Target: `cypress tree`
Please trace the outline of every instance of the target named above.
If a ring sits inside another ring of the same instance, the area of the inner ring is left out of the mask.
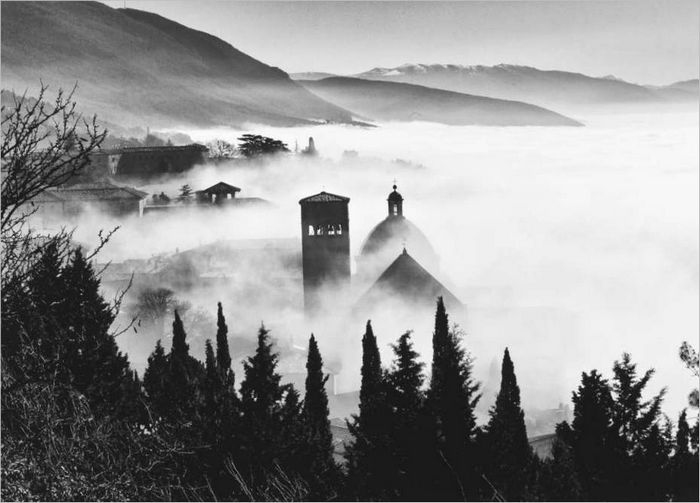
[[[375,403],[382,399],[383,391],[381,361],[376,339],[371,325],[371,321],[368,320],[365,333],[362,340],[362,345],[363,351],[361,373],[360,404],[360,417],[364,416],[368,417],[375,412],[374,407]]]
[[[217,367],[217,362],[211,342],[208,338],[205,343],[205,375],[204,386],[205,408],[208,417],[213,426],[218,430],[218,417],[219,413],[218,406],[221,400],[222,389],[219,370]]]
[[[362,359],[359,415],[354,416],[347,424],[354,441],[346,449],[345,455],[348,465],[348,482],[351,495],[362,500],[384,500],[394,498],[393,488],[387,487],[386,482],[391,472],[391,455],[388,451],[390,428],[390,412],[386,399],[386,382],[381,366],[380,355],[370,321],[368,321],[362,341],[363,353]]]
[[[171,358],[174,360],[186,361],[189,355],[189,346],[186,342],[186,333],[177,309],[174,311],[173,334],[171,353]]]
[[[309,491],[308,496],[310,500],[324,500],[323,493],[323,484],[325,480],[320,480],[321,474],[309,472],[307,463],[310,461],[306,454],[307,448],[309,447],[307,433],[304,421],[304,414],[299,392],[290,384],[286,384],[282,387],[282,400],[277,421],[277,451],[276,455],[287,476],[294,477],[300,476],[307,481]],[[324,476],[330,476],[327,471]]]
[[[160,340],[158,340],[154,350],[148,358],[147,363],[147,367],[144,374],[143,383],[149,402],[156,415],[164,415],[168,413],[171,403],[171,398],[169,392],[169,364]]]
[[[425,396],[422,390],[423,380],[423,364],[418,361],[418,353],[414,351],[409,332],[405,332],[392,347],[395,355],[393,366],[387,377],[388,384],[387,399],[391,415],[390,422],[392,426],[390,452],[393,457],[394,477],[386,482],[395,486],[395,492],[399,500],[417,500],[421,498],[421,487],[424,481],[423,477],[424,453],[430,449],[430,438],[427,434],[429,423],[423,409]]]
[[[329,417],[328,399],[325,387],[328,377],[323,375],[323,363],[316,339],[312,333],[309,342],[309,346],[306,366],[307,374],[305,385],[305,397],[303,405],[303,414],[307,447],[306,459],[302,469],[311,486],[311,500],[317,500],[326,499],[329,491],[328,483],[323,483],[334,477],[336,468],[333,458],[333,448]]]
[[[574,415],[571,434],[574,457],[582,488],[582,499],[601,501],[611,499],[616,473],[616,456],[614,436],[611,434],[613,401],[609,384],[595,369],[588,373],[582,373],[582,379],[577,391],[573,393]]]
[[[527,469],[532,460],[533,453],[528,442],[523,411],[520,404],[520,392],[508,348],[505,348],[501,372],[501,384],[495,405],[491,410],[486,434],[488,454],[487,472],[490,481],[503,497],[509,500],[516,500],[523,499],[526,481]]]
[[[479,479],[476,473],[476,458],[474,437],[476,432],[474,409],[480,397],[477,393],[480,385],[472,380],[471,361],[462,348],[455,332],[450,330],[448,318],[442,297],[438,297],[433,342],[432,375],[427,395],[426,406],[431,417],[434,440],[433,456],[430,461],[431,477],[434,481],[433,497],[443,500],[468,499],[477,497]]]
[[[272,344],[269,340],[269,333],[262,324],[258,332],[258,340],[255,354],[244,362],[244,379],[241,384],[240,392],[244,436],[241,440],[244,461],[250,466],[253,475],[260,475],[262,471],[271,468],[279,453],[278,438],[282,402],[284,390],[280,385],[280,376],[276,371],[278,356],[272,350]],[[255,461],[256,467],[251,466]]]
[[[217,312],[217,323],[216,346],[216,360],[219,371],[225,377],[231,370],[231,360],[228,341],[228,328],[223,313],[221,301],[219,302]]]
[[[199,408],[200,400],[199,388],[204,371],[201,363],[189,355],[189,346],[186,341],[186,333],[177,309],[174,313],[172,345],[168,360],[169,365],[170,391],[173,408],[176,415],[172,417],[182,425],[184,425],[193,420]]]

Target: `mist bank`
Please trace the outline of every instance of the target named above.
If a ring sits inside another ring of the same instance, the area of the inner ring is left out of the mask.
[[[350,197],[350,238],[353,272],[358,272],[354,259],[370,229],[386,216],[386,199],[394,179],[404,197],[404,214],[424,232],[441,259],[436,275],[467,306],[464,314],[452,316],[465,330],[465,344],[475,358],[476,378],[487,382],[491,365],[509,346],[522,391],[524,407],[556,407],[559,402],[568,402],[582,371],[597,368],[608,374],[614,360],[627,350],[642,368],[657,368],[651,392],[665,385],[670,387],[665,408],[672,416],[683,407],[694,380],[678,360],[677,351],[682,340],[695,340],[698,332],[698,116],[696,111],[675,113],[595,114],[584,117],[587,128],[495,128],[446,126],[428,123],[384,123],[373,129],[333,126],[282,128],[259,126],[246,128],[293,144],[313,135],[322,158],[286,157],[255,168],[201,167],[170,181],[174,189],[185,180],[197,188],[221,180],[242,188],[247,195],[266,198],[277,206],[267,215],[192,214],[157,222],[125,222],[103,253],[110,260],[187,250],[218,241],[255,238],[299,239],[299,199],[324,190]],[[240,293],[232,286],[204,293],[177,292],[213,314],[216,301],[222,300],[233,335],[251,333],[263,320],[276,338],[301,346],[312,330],[326,359],[340,361],[344,370],[341,390],[351,390],[359,380],[359,348],[366,319],[306,320],[299,311],[265,307],[264,296]],[[428,315],[388,310],[373,322],[385,364],[392,358],[389,344],[407,329],[413,329],[417,351],[429,362],[433,306],[427,306]],[[187,130],[197,142],[219,137],[233,142],[241,130]],[[78,227],[76,236],[88,242],[104,221],[99,217]],[[260,277],[275,277],[274,269],[244,268],[237,272],[253,283]],[[338,303],[351,303],[354,298],[337,298]],[[485,405],[494,397],[484,396]]]

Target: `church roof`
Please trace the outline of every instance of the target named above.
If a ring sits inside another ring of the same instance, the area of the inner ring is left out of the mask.
[[[340,202],[349,202],[350,198],[343,196],[333,194],[323,191],[319,193],[299,200],[299,204],[312,203]]]
[[[394,298],[417,301],[425,301],[434,302],[438,296],[442,296],[446,304],[455,307],[462,305],[455,295],[453,294],[404,250],[381,275],[365,294],[358,300],[358,305],[373,305],[377,300],[390,296]]]

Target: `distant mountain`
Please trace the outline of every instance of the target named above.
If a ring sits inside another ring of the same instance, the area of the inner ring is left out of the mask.
[[[300,82],[318,96],[363,115],[365,118],[388,121],[428,121],[452,125],[526,126],[527,125],[546,126],[577,126],[581,124],[567,117],[543,108],[525,103],[482,97],[408,84],[376,81],[345,77],[332,77],[316,81],[308,80]]]
[[[652,103],[669,100],[698,100],[697,88],[694,93],[669,93],[624,81],[612,76],[598,78],[570,72],[541,70],[533,67],[512,65],[480,66],[406,64],[395,68],[376,68],[354,76],[358,78],[408,83],[465,93],[504,99],[513,99],[545,106],[611,104],[618,103]]]
[[[692,80],[681,81],[673,83],[665,87],[670,88],[679,89],[683,90],[697,94],[700,92],[700,79],[690,79]]]
[[[271,67],[245,54],[218,38],[192,29],[154,14],[132,9],[114,9],[98,2],[1,2],[2,87],[21,93],[29,86],[31,95],[41,79],[55,90],[59,87],[70,88],[78,81],[76,98],[81,109],[123,126],[173,127],[178,126],[232,126],[250,122],[277,125],[290,125],[323,121],[349,122],[352,118],[348,112],[313,95],[278,68]]]
[[[698,79],[689,80],[677,82],[664,86],[645,86],[649,89],[668,100],[673,101],[697,101],[700,96],[700,83]]]
[[[322,79],[336,76],[335,74],[322,72],[302,72],[300,73],[292,73],[288,75],[294,80],[320,80]]]

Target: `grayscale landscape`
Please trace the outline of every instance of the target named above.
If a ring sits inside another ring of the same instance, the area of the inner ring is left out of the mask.
[[[2,496],[4,500],[524,501],[697,501],[700,171],[699,158],[698,4],[692,1],[588,2],[202,2],[129,0],[116,2],[1,2],[2,172]]]

